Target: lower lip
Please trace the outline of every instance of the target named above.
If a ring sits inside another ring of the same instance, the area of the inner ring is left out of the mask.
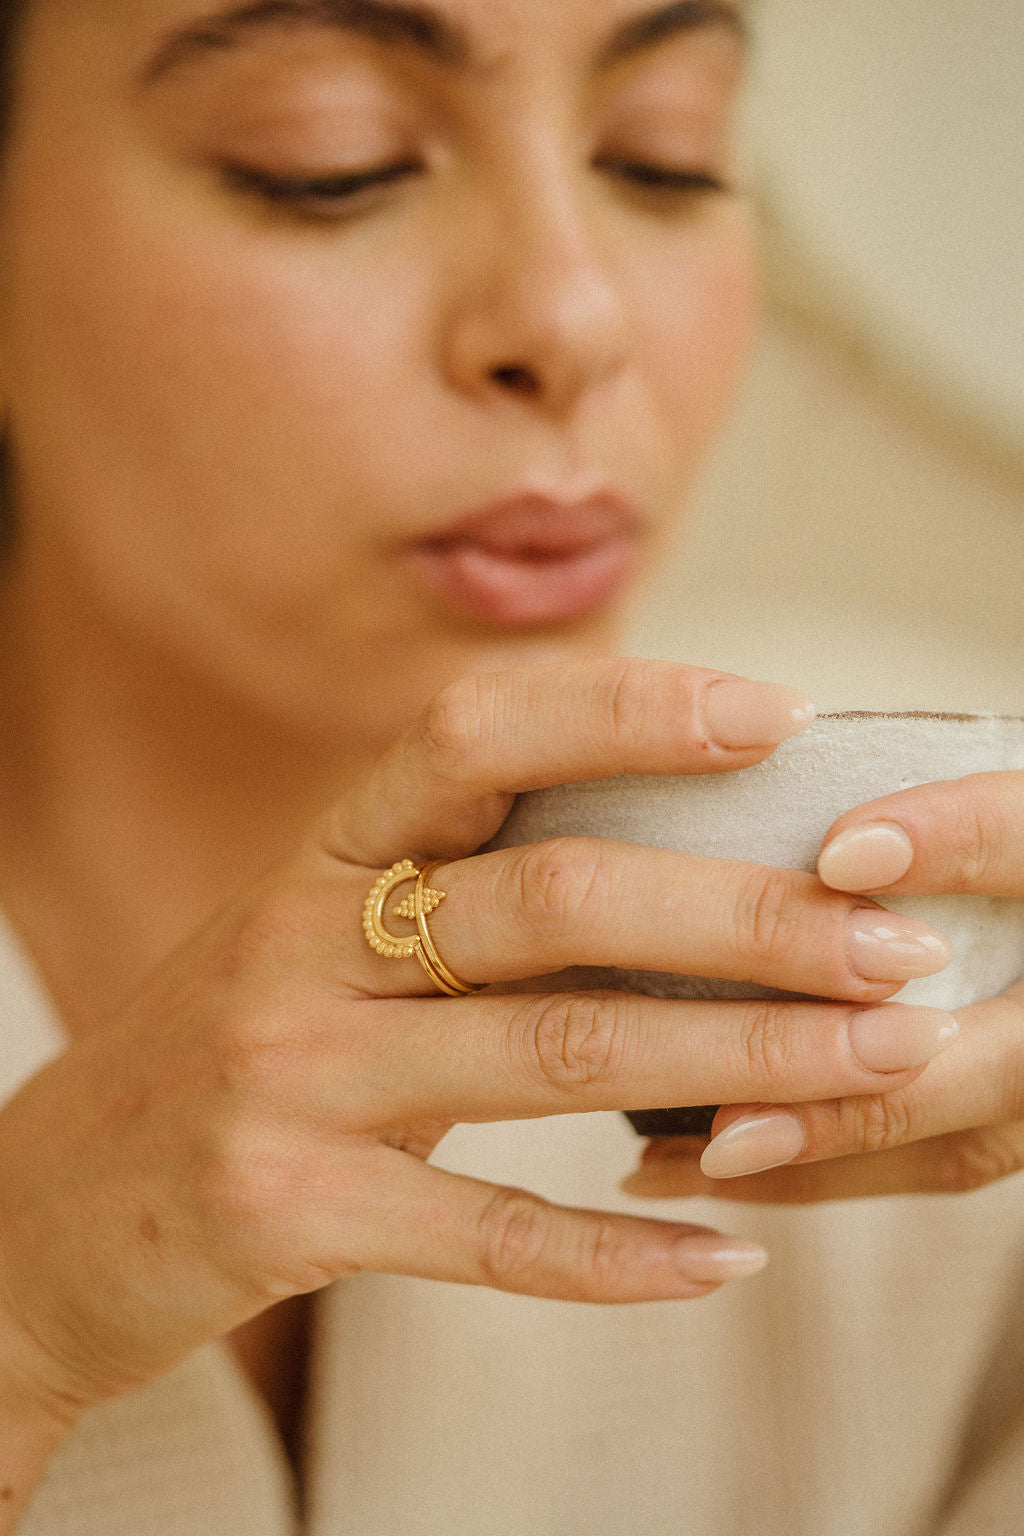
[[[459,614],[502,628],[530,628],[569,622],[591,616],[621,596],[637,573],[638,555],[636,539],[620,535],[581,549],[525,555],[492,549],[470,541],[417,545],[409,551],[410,564],[427,588]]]

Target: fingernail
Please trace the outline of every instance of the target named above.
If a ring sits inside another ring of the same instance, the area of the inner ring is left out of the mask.
[[[678,1267],[689,1279],[707,1282],[723,1281],[752,1275],[761,1271],[769,1261],[769,1254],[760,1244],[715,1233],[683,1237],[676,1245],[675,1257]]]
[[[914,848],[910,838],[903,828],[893,823],[869,822],[845,831],[825,845],[819,856],[817,867],[818,874],[823,883],[835,889],[851,891],[875,890],[890,885],[907,873],[914,860]]]
[[[809,698],[799,690],[783,685],[754,682],[746,679],[729,677],[711,682],[704,693],[704,722],[708,737],[722,747],[736,749],[775,744],[804,730],[816,717],[815,707]]]
[[[847,949],[850,966],[857,975],[868,981],[908,980],[935,974],[949,965],[953,955],[952,947],[945,938],[927,925],[915,919],[876,908],[858,908],[851,913],[847,921]]]
[[[806,1144],[806,1132],[802,1120],[787,1111],[773,1111],[769,1113],[743,1116],[713,1139],[703,1153],[700,1166],[703,1172],[710,1178],[732,1178],[764,1171],[790,1162],[802,1152]]]
[[[854,1054],[863,1066],[872,1072],[899,1072],[925,1065],[955,1042],[959,1034],[959,1026],[955,1017],[944,1010],[895,1004],[861,1011],[853,1015],[849,1027],[849,1041]]]

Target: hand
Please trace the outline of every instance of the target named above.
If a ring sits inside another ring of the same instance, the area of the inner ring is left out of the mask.
[[[625,1182],[631,1194],[660,1198],[702,1194],[740,1202],[797,1203],[902,1193],[955,1193],[979,1189],[1024,1168],[1024,979],[996,998],[959,1010],[960,1042],[924,1075],[891,1094],[795,1103],[784,1108],[755,1103],[723,1109],[715,1119],[713,1150],[693,1137],[650,1142],[638,1173]],[[818,871],[832,888],[867,890],[884,902],[886,896],[958,893],[1000,897],[1024,897],[1024,771],[974,774],[956,781],[925,784],[861,806],[839,818],[826,836]]]
[[[517,790],[609,774],[726,771],[754,764],[812,717],[798,694],[665,663],[607,662],[525,669],[462,681],[440,694],[414,728],[326,818],[289,866],[221,913],[165,964],[123,1014],[77,1043],[34,1078],[0,1114],[0,1317],[20,1338],[20,1375],[70,1412],[144,1384],[277,1301],[367,1269],[603,1303],[698,1296],[764,1263],[761,1250],[690,1225],[555,1207],[531,1195],[428,1167],[426,1158],[453,1123],[716,1101],[848,1098],[907,1088],[941,1044],[948,1016],[928,1009],[877,1008],[898,986],[869,943],[868,980],[851,969],[847,924],[874,904],[827,890],[812,876],[687,857],[595,839],[571,839],[470,857],[500,827]],[[672,1002],[608,993],[437,995],[414,960],[383,959],[364,942],[361,906],[378,873],[402,857],[448,860],[431,881],[448,894],[430,924],[443,958],[465,980],[501,983],[587,962],[735,975],[846,1000],[806,1005]],[[921,947],[923,969],[939,969],[932,938]]]

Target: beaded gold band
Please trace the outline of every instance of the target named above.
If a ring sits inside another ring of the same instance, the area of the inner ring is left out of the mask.
[[[457,978],[440,957],[429,932],[427,918],[447,896],[445,892],[431,888],[428,883],[433,873],[446,861],[438,859],[420,868],[408,859],[396,863],[376,881],[364,903],[363,928],[367,941],[376,952],[388,958],[418,958],[429,979],[448,996],[467,995],[482,990],[479,986],[468,984]],[[415,920],[417,931],[416,935],[394,935],[384,922],[384,909],[388,898],[397,887],[414,880],[414,893],[392,908],[392,915]]]

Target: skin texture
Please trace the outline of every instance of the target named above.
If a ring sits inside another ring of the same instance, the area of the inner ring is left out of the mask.
[[[630,495],[643,515],[645,568],[674,529],[706,446],[728,407],[751,339],[756,294],[750,210],[740,193],[655,198],[593,164],[604,151],[733,176],[730,115],[741,68],[736,43],[726,32],[677,38],[598,78],[592,57],[631,6],[449,3],[445,13],[471,27],[484,67],[467,80],[398,52],[311,28],[282,28],[170,72],[144,90],[136,82],[169,28],[196,16],[194,3],[41,0],[29,10],[20,69],[21,97],[0,203],[0,374],[15,470],[20,538],[2,602],[5,652],[19,658],[0,707],[17,732],[4,766],[13,874],[8,895],[70,1013],[97,1017],[228,892],[289,846],[312,813],[405,728],[440,686],[470,671],[612,651],[619,613],[515,635],[456,617],[419,586],[395,551],[399,543],[520,486],[606,482]],[[413,150],[428,168],[339,219],[294,217],[226,187],[221,166],[232,160],[305,175],[386,161]],[[101,988],[88,957],[102,948],[123,954],[123,979]],[[495,381],[496,368],[527,369],[532,394]],[[64,957],[50,965],[55,913],[64,910]],[[57,965],[86,976],[63,987]]]
[[[214,1202],[240,1186],[238,1156],[277,1141],[250,1090],[163,1118],[176,1093],[151,1045],[165,1034],[146,996],[134,1044],[116,1032],[144,977],[238,890],[206,973],[193,957],[171,987],[188,1083],[232,1075],[195,1058],[194,999],[207,986],[218,1017],[239,932],[248,975],[263,954],[291,999],[282,1014],[308,1019],[297,957],[281,950],[298,835],[453,679],[507,664],[588,657],[613,649],[617,613],[531,634],[466,623],[421,590],[395,548],[476,504],[521,488],[608,484],[637,503],[648,565],[677,519],[703,450],[726,410],[751,336],[755,295],[750,214],[738,193],[662,197],[596,165],[607,153],[730,177],[729,117],[740,60],[727,34],[677,39],[598,79],[592,60],[627,6],[447,5],[449,20],[470,22],[482,66],[465,79],[397,52],[310,27],[281,29],[140,84],[167,30],[195,17],[187,4],[39,4],[31,6],[18,63],[18,104],[1,184],[0,370],[19,536],[4,571],[0,831],[3,905],[40,968],[75,1042],[63,1066],[4,1121],[6,1168],[32,1153],[6,1184],[23,1249],[6,1244],[0,1368],[11,1401],[39,1409],[44,1448],[85,1403],[157,1373],[203,1336],[244,1335],[274,1301],[306,1290],[311,1274],[258,1282],[250,1255],[236,1274],[220,1215],[176,1279],[184,1294],[208,1298],[198,1331],[176,1336],[174,1295],[114,1344],[109,1332],[128,1254],[146,1270],[150,1246],[180,1223],[165,1196],[190,1182],[198,1145],[236,1147],[206,1166]],[[349,210],[274,207],[228,184],[228,161],[307,178],[413,153],[421,173]],[[106,1176],[96,1162],[83,1179],[80,1113],[92,1105],[121,1149]],[[95,1266],[78,1301],[61,1288],[79,1219],[93,1231]],[[605,751],[624,690],[593,685],[593,749]],[[671,1271],[671,1287],[699,1295],[725,1274],[704,1252],[701,1273]],[[92,1314],[84,1360],[56,1336],[83,1302]],[[13,1518],[44,1458],[27,1449],[12,1472]],[[388,1134],[421,1160],[445,1128],[435,1114],[424,1131]],[[43,1266],[41,1226],[60,1234],[50,1256],[52,1285],[23,1286]],[[122,1174],[136,1154],[160,1173],[164,1194]],[[477,728],[491,746],[517,719],[510,708]],[[327,925],[337,934],[359,911],[355,885]],[[423,771],[412,754],[393,793],[400,804]],[[270,911],[247,893],[260,875],[271,881]],[[114,1129],[135,1136],[132,1106],[149,1105],[133,1150]],[[451,830],[441,809],[431,838],[450,850]],[[660,751],[679,760],[671,719]],[[367,962],[353,921],[352,965]],[[568,1295],[580,1280],[543,1282]],[[212,1209],[193,1186],[189,1206]]]
[[[851,1022],[900,983],[854,974],[843,935],[864,899],[753,868],[680,867],[667,881],[659,855],[587,842],[473,860],[520,789],[621,772],[731,771],[760,760],[810,716],[770,691],[731,697],[728,745],[714,734],[720,673],[612,660],[619,609],[534,631],[466,621],[417,584],[400,548],[471,507],[528,485],[610,484],[638,505],[645,566],[655,562],[731,400],[752,335],[756,293],[749,208],[738,193],[656,195],[620,170],[623,159],[734,176],[728,126],[739,61],[730,33],[677,37],[600,73],[593,59],[633,8],[622,0],[443,0],[445,17],[468,27],[479,61],[468,74],[321,28],[288,26],[143,79],[168,30],[195,17],[192,0],[37,0],[25,33],[19,108],[0,192],[0,371],[19,529],[0,604],[0,898],[65,1016],[73,1044],[1,1113],[0,1385],[39,1411],[41,1444],[88,1405],[159,1376],[204,1341],[243,1329],[278,1303],[365,1267],[599,1302],[699,1296],[757,1261],[689,1224],[572,1211],[430,1168],[425,1159],[453,1122],[685,1102],[845,1103],[922,1091],[920,1029],[905,1070],[872,1071],[855,1055]],[[418,971],[371,955],[359,929],[362,900],[377,874],[401,857],[445,859],[437,943],[473,979],[521,979],[589,960],[691,970],[696,963],[832,999],[805,1007],[683,1004],[558,993],[438,999]],[[413,157],[418,169],[345,210],[273,205],[225,179],[226,164],[306,178]],[[642,899],[700,883],[706,924],[690,938],[672,906],[615,925],[623,881]],[[516,942],[494,918],[494,891],[504,892]],[[13,1474],[20,1499],[35,1464],[27,1451]]]
[[[720,36],[676,42],[596,87],[565,55],[620,9],[606,4],[569,27],[559,7],[451,6],[472,15],[489,54],[508,36],[508,55],[479,82],[451,84],[439,69],[381,63],[382,50],[305,29],[285,30],[178,70],[123,96],[155,25],[182,6],[89,4],[68,8],[41,0],[26,39],[26,112],[8,166],[5,207],[6,377],[26,530],[22,561],[40,582],[60,557],[124,633],[280,725],[386,740],[445,680],[483,662],[504,640],[452,622],[397,570],[392,546],[530,478],[595,475],[625,486],[642,504],[654,544],[672,523],[728,399],[749,338],[753,292],[748,208],[737,196],[662,208],[591,170],[581,149],[618,143],[725,168],[735,45]],[[231,159],[310,174],[407,153],[431,151],[442,166],[398,185],[350,220],[293,221],[222,186],[216,162]],[[530,399],[491,380],[492,368],[518,362],[545,374],[543,398]],[[390,644],[397,618],[416,630],[416,666]],[[358,692],[358,663],[373,660],[374,689]],[[680,122],[679,94],[693,99],[692,121]],[[586,638],[608,641],[605,615]]]
[[[515,980],[537,974],[537,952],[554,970],[601,953],[627,967],[651,953],[648,933],[623,930],[610,948],[600,940],[631,852],[583,838],[469,858],[505,818],[514,786],[630,772],[727,772],[763,759],[770,747],[718,747],[707,729],[722,676],[665,663],[615,661],[515,670],[451,684],[361,784],[335,804],[289,862],[226,907],[153,975],[131,1004],[31,1080],[0,1117],[0,1155],[8,1175],[0,1200],[5,1239],[0,1295],[24,1331],[33,1375],[49,1402],[66,1411],[132,1389],[275,1302],[368,1267],[555,1297],[611,1302],[701,1295],[757,1257],[701,1229],[597,1212],[561,1210],[524,1191],[499,1188],[426,1166],[424,1160],[452,1124],[676,1102],[683,1082],[696,1099],[873,1094],[911,1084],[922,1064],[917,1042],[904,1070],[874,1071],[856,1056],[854,1024],[895,988],[842,977],[844,899],[805,900],[820,941],[804,950],[740,935],[728,968],[851,999],[813,1005],[675,1004],[608,993],[497,992],[446,1000],[405,961],[404,996],[395,996],[392,963],[371,953],[357,932],[339,939],[339,914],[358,911],[372,875],[399,846],[418,859],[442,836],[450,852],[438,874],[471,910],[482,910],[485,890],[505,892],[514,927],[535,938],[510,959],[500,930],[482,964]],[[780,897],[775,871],[748,869],[746,922]],[[669,964],[685,949],[669,913],[655,952]]]

